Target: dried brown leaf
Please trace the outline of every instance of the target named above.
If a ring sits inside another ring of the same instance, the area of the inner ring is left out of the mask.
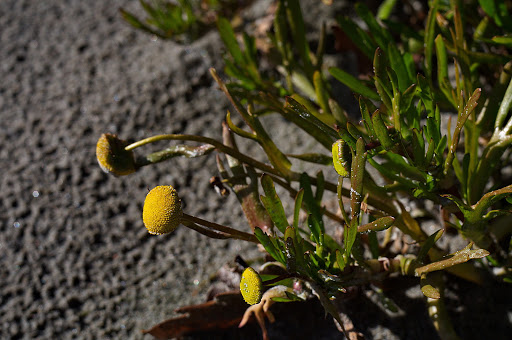
[[[239,291],[229,291],[231,292],[222,293],[218,295],[212,300],[202,304],[187,306],[177,309],[174,311],[183,315],[166,320],[158,324],[147,330],[142,330],[142,334],[149,334],[158,339],[165,339],[178,337],[188,335],[194,333],[226,329],[235,326],[239,324],[246,309],[247,305],[243,300]]]

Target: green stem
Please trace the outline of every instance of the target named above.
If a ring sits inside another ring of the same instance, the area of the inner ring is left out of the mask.
[[[220,142],[214,139],[202,136],[179,134],[164,134],[147,138],[131,144],[126,147],[125,150],[129,151],[147,144],[159,141],[168,140],[184,140],[205,143],[213,145],[217,150],[236,158],[243,162],[261,170],[277,176],[283,176],[280,172],[269,166],[243,154],[236,150],[227,146]]]
[[[198,225],[189,221],[183,220],[181,223],[185,226],[197,232],[210,238],[217,239],[228,239],[232,238],[230,235],[205,228]]]
[[[503,100],[499,108],[497,116],[495,123],[495,131],[492,139],[494,139],[496,134],[500,134],[510,128],[509,124],[512,124],[512,117],[509,121],[506,127],[502,131],[500,126],[502,126],[508,114],[510,108],[512,104],[512,80],[511,80],[503,98]]]
[[[427,302],[429,315],[439,335],[442,340],[458,340],[460,339],[456,333],[451,322],[445,306],[444,299],[444,285],[442,281],[442,276],[440,273],[435,275],[431,274],[432,278],[431,278],[440,292],[441,294],[440,298],[438,299],[427,298]]]
[[[500,163],[500,160],[505,150],[508,145],[512,144],[512,135],[508,135],[503,139],[496,143],[492,145],[487,147],[484,151],[481,157],[477,168],[474,176],[475,180],[473,184],[471,189],[472,193],[471,197],[476,200],[481,196],[490,177]]]
[[[196,217],[189,215],[184,213],[182,217],[183,220],[204,226],[211,229],[227,234],[233,238],[239,239],[251,242],[258,244],[260,243],[254,235],[247,233],[225,226]]]

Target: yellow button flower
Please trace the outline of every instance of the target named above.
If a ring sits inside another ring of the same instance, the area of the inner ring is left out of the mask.
[[[129,144],[125,141],[118,138],[117,135],[108,133],[106,134],[102,134],[97,143],[96,150],[96,154],[98,162],[103,171],[107,173],[110,173],[116,176],[121,176],[128,175],[136,171],[136,167],[134,159],[134,155],[132,151],[126,151],[125,147]]]
[[[240,290],[242,295],[244,299],[248,304],[253,305],[259,303],[262,297],[263,284],[261,278],[257,272],[253,268],[249,267],[244,270],[241,277],[240,286]]]
[[[143,210],[143,221],[147,229],[150,234],[159,235],[172,232],[177,228],[183,215],[181,204],[181,201],[175,189],[171,186],[157,186],[148,193],[145,200]]]

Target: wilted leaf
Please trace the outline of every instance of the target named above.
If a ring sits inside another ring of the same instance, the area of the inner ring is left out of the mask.
[[[247,305],[243,299],[239,291],[232,291],[217,295],[214,299],[205,303],[201,304],[183,307],[175,310],[180,316],[166,320],[158,324],[147,330],[142,330],[142,334],[149,334],[158,339],[166,339],[180,337],[194,333],[226,329],[239,324],[247,307]]]

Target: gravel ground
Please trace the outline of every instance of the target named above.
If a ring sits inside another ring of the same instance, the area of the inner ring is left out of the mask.
[[[204,301],[209,279],[223,263],[232,261],[236,254],[255,253],[244,243],[212,240],[182,228],[172,235],[163,237],[150,236],[143,227],[141,215],[143,201],[148,190],[157,185],[173,185],[182,196],[185,212],[228,225],[246,227],[234,195],[222,200],[209,188],[208,181],[215,168],[214,157],[168,162],[145,168],[130,177],[114,178],[103,173],[95,161],[95,144],[101,133],[110,132],[130,141],[161,133],[199,134],[219,138],[221,121],[229,105],[208,74],[208,67],[222,68],[220,38],[212,32],[188,47],[156,40],[129,27],[120,20],[117,8],[140,9],[135,1],[58,1],[2,0],[0,4],[0,154],[0,339],[143,339],[140,330],[168,318],[176,307]],[[355,321],[369,337],[385,339],[398,338],[435,339],[417,291],[412,303],[403,296],[405,305],[419,312],[393,319],[375,308],[371,297],[362,294],[350,310]],[[510,314],[510,292],[506,300],[497,299],[482,314],[502,313],[505,320]],[[466,338],[478,338],[470,326],[481,324],[461,314],[461,328]],[[497,326],[487,317],[487,329],[496,329],[497,338],[510,332],[510,319]],[[279,127],[275,133],[285,136],[292,131]]]
[[[124,24],[117,12],[119,6],[138,9],[138,5],[128,1],[13,1],[0,2],[1,65],[0,102],[1,149],[0,244],[0,339],[143,338],[138,331],[168,317],[170,311],[182,305],[204,301],[204,281],[244,246],[241,242],[214,241],[182,229],[168,237],[151,237],[142,225],[141,212],[144,198],[149,189],[159,184],[172,184],[182,195],[186,212],[228,224],[242,223],[241,214],[236,208],[234,196],[222,201],[209,189],[208,181],[215,166],[214,157],[176,161],[145,168],[137,174],[122,178],[114,178],[103,173],[98,167],[95,156],[95,144],[101,133],[110,132],[132,141],[160,133],[188,133],[219,137],[221,120],[227,108],[227,102],[212,82],[207,68],[220,65],[220,42],[217,34],[210,34],[190,47],[182,47],[171,42],[155,41]]]

